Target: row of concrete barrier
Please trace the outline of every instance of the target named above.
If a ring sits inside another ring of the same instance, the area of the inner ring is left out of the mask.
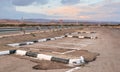
[[[71,66],[81,65],[85,63],[83,55],[82,57],[81,55],[79,59],[66,59],[52,56],[48,55],[35,53],[33,52],[29,52],[22,50],[8,50],[6,51],[2,51],[1,50],[0,55],[7,55],[14,54],[23,56],[27,56],[39,59],[40,60],[46,60],[51,61],[58,62],[66,64],[69,64]]]
[[[93,34],[91,33],[95,33],[97,32],[93,32],[85,31],[80,31],[82,32],[76,32],[79,34],[84,33]]]
[[[8,50],[6,51],[0,51],[0,55],[4,55],[13,54],[17,51],[15,50]]]
[[[97,37],[95,36],[82,36],[84,35],[77,36],[73,34],[80,34],[84,33],[88,34],[97,33],[95,32],[86,32],[80,31],[82,32],[78,32],[70,33],[66,34],[65,37],[75,38],[86,39],[97,39]]]
[[[72,34],[93,34],[97,32],[91,31],[93,32],[89,31],[78,31],[80,32],[69,33]]]
[[[57,37],[51,38],[46,38],[37,40],[26,42],[18,43],[8,44],[8,46],[12,46],[13,47],[18,46],[29,45],[40,42],[46,42],[47,41],[60,39],[64,38],[66,36],[61,36]]]
[[[46,38],[32,41],[19,43],[8,44],[8,46],[12,46],[13,47],[18,46],[29,45],[40,42],[44,42],[54,40],[61,39],[65,37],[75,38],[86,39],[97,39],[97,37],[83,36],[74,36],[71,34],[78,34],[78,32],[73,32],[75,33],[68,33],[62,36],[50,38]],[[92,31],[91,33],[93,33]]]
[[[81,36],[69,35],[65,35],[65,37],[75,38],[86,39],[97,39],[97,37],[91,36]]]

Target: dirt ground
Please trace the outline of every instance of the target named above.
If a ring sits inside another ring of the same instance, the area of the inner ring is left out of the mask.
[[[13,47],[10,47],[5,44],[9,44],[12,43],[23,42],[28,41],[37,40],[43,38],[48,38],[58,36],[63,35],[67,33],[71,33],[75,31],[75,29],[66,29],[68,30],[64,30],[55,32],[49,32],[37,33],[25,35],[12,36],[10,37],[0,38],[0,50],[4,50],[13,49]],[[34,36],[33,37],[33,35],[34,35]]]
[[[89,63],[83,67],[73,72],[120,72],[120,68],[119,70],[120,64],[120,51],[119,53],[120,49],[120,29],[110,28],[85,28],[85,30],[92,31],[96,31],[97,33],[98,39],[93,40],[87,39],[81,39],[71,38],[67,38],[59,40],[46,42],[42,43],[39,44],[39,43],[29,46],[24,46],[27,47],[36,48],[33,46],[37,45],[37,48],[50,48],[50,47],[54,48],[58,47],[56,48],[74,49],[83,49],[87,50],[91,52],[95,52],[100,54],[95,61]],[[44,70],[35,70],[31,68],[36,65],[38,64],[36,63],[31,61],[23,58],[19,58],[11,55],[12,56],[8,56],[9,55],[5,56],[0,56],[0,72],[32,72],[64,72],[69,70],[71,68],[61,69]],[[7,43],[11,43],[9,42],[10,41],[6,42],[3,44]],[[73,53],[71,53],[70,52],[71,58]],[[14,42],[16,41],[14,39],[12,42]],[[22,40],[18,40],[17,42],[21,41]],[[65,50],[62,51],[63,53]],[[77,54],[75,53],[74,53],[75,55]],[[28,40],[30,39],[25,39]],[[2,46],[2,41],[1,44]],[[48,46],[46,45],[49,44]],[[52,35],[51,33],[50,35]],[[12,40],[11,38],[10,40]],[[58,50],[54,50],[56,51]],[[59,49],[58,51],[59,53]],[[60,51],[61,53],[61,49]],[[57,47],[54,47],[55,46]]]
[[[120,47],[119,49],[120,45],[120,29],[104,28],[98,28],[96,29],[92,28],[89,30],[97,30],[95,31],[99,32],[99,38],[95,41],[95,45],[92,45],[87,48],[86,49],[90,51],[99,52],[100,54],[100,55],[96,60],[96,61],[90,63],[84,67],[77,71],[74,72],[81,72],[79,71],[84,72],[120,72],[120,61],[119,63],[120,59],[120,55],[119,57],[120,53]]]

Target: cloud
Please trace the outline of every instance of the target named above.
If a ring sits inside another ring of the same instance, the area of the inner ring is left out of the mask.
[[[76,19],[76,18],[88,20],[102,20],[110,18],[112,19],[112,15],[113,17],[118,16],[116,17],[120,16],[120,10],[119,12],[120,3],[116,2],[118,3],[105,4],[97,6],[88,6],[90,5],[84,6],[84,7],[80,5],[79,7],[79,5],[75,6],[77,5],[73,6],[74,5],[70,6],[70,5],[68,6],[64,5],[52,8],[45,8],[47,7],[42,8],[34,6],[20,7],[19,6],[15,8],[17,9],[15,10],[26,13],[42,14],[52,17],[57,17],[55,18],[59,17],[68,19]],[[116,14],[118,15],[113,15]]]
[[[37,4],[39,4],[43,5],[48,3],[48,0],[12,0],[12,4],[18,6],[25,6],[33,4],[35,2]]]
[[[33,3],[35,1],[33,0],[12,0],[13,5],[22,6],[29,5]]]
[[[77,16],[80,11],[81,10],[77,8],[72,6],[61,6],[63,7],[59,7],[52,9],[51,9],[46,10],[46,13],[50,14],[48,15],[52,15],[65,16]]]
[[[97,6],[92,6],[84,8],[85,9],[81,11],[84,11],[79,14],[80,15],[84,15],[90,17],[85,19],[92,20],[105,21],[111,21],[109,20],[114,21],[119,21],[120,12],[119,8],[120,10],[119,6],[120,8],[120,2],[109,2],[111,3],[106,3],[98,5],[99,6],[95,5]]]
[[[15,6],[10,2],[13,0],[0,0],[0,19],[21,19],[22,15],[24,18],[38,18],[43,17],[41,18],[46,18],[47,16],[43,14],[39,14],[27,13],[22,12],[18,11],[16,11]]]
[[[108,21],[106,20],[116,21],[120,21],[120,0],[110,0],[110,3],[109,0],[92,0],[94,1],[88,0],[0,0],[0,18],[18,18],[20,19],[23,15],[26,18],[52,18],[56,19],[60,18],[65,19],[72,19],[89,20],[104,21],[104,20]]]
[[[80,0],[62,0],[61,3],[67,5],[72,5],[80,3]]]
[[[120,5],[120,2],[113,2],[111,3],[99,6],[94,9],[97,13],[109,15],[114,14],[118,13],[116,12],[120,12],[119,10],[120,8],[119,9]],[[120,14],[120,13],[119,13],[119,14]]]
[[[36,3],[39,2],[37,3],[43,5],[48,3],[50,1],[48,0],[36,0]]]

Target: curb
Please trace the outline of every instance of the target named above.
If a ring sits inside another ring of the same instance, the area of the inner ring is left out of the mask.
[[[75,36],[69,35],[65,35],[65,37],[74,38],[85,39],[97,39],[97,37],[93,37],[85,36]]]
[[[85,63],[83,56],[82,56],[78,59],[66,59],[52,56],[48,55],[35,53],[33,52],[29,52],[22,50],[17,50],[16,53],[16,55],[27,56],[36,58],[40,60],[46,60],[51,61],[58,62],[66,64],[69,64],[71,66],[81,65]]]
[[[16,50],[8,50],[6,51],[0,51],[0,56],[3,55],[7,55],[16,53]]]
[[[85,36],[73,36],[70,34],[76,34],[83,33],[87,33],[85,32],[75,32],[73,33],[66,33],[65,35],[57,37],[51,38],[43,38],[45,39],[34,40],[32,41],[19,43],[7,44],[9,46],[16,47],[14,46],[19,46],[30,45],[36,43],[50,41],[64,38],[65,37],[75,38],[84,39],[97,39],[97,37],[93,37]],[[97,33],[95,32],[88,32],[91,33]]]
[[[92,34],[93,33],[97,33],[95,32],[88,32],[80,31],[82,32],[78,32],[78,34],[85,33]]]
[[[41,39],[37,40],[30,41],[28,42],[17,43],[9,44],[6,45],[14,47],[16,46],[20,46],[29,45],[36,43],[49,41],[60,39],[64,38],[66,36],[59,36],[61,37],[48,38]]]
[[[2,51],[0,52],[0,56],[3,55],[7,55],[14,54],[23,56],[27,56],[39,59],[40,60],[46,60],[51,61],[58,62],[66,64],[69,64],[71,66],[76,66],[81,65],[85,63],[84,58],[82,55],[79,59],[66,59],[52,56],[43,54],[40,54],[28,51],[29,52],[22,50],[8,50],[6,51]]]

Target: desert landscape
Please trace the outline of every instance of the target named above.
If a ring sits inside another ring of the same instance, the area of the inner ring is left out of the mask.
[[[120,0],[0,0],[0,72],[120,72]]]
[[[78,71],[87,72],[96,72],[94,71],[101,72],[118,72],[120,71],[119,66],[120,65],[119,62],[120,58],[119,57],[119,49],[120,41],[119,43],[120,37],[119,38],[120,30],[119,28],[114,28],[96,27],[87,27],[89,28],[77,29],[68,29],[54,32],[36,33],[35,32],[35,37],[28,34],[29,35],[23,35],[13,36],[2,38],[0,40],[0,44],[1,48],[0,49],[1,51],[17,49],[15,50],[22,50],[29,51],[31,52],[44,54],[54,56],[56,57],[69,59],[70,58],[78,58],[81,56],[83,56],[85,58],[86,62],[84,65],[78,66],[70,66],[66,64],[52,61],[40,60],[36,59],[32,57],[26,56],[16,55],[14,54],[10,55],[6,55],[0,56],[0,65],[1,63],[0,70],[2,72],[25,72],[57,72],[55,71],[61,72],[80,72]],[[73,33],[75,32],[82,32],[79,34],[72,34],[79,36],[79,35],[90,36],[97,36],[97,39],[86,39],[72,38],[66,37],[61,39],[50,41],[37,43],[30,45],[26,45],[13,47],[6,45],[8,44],[24,42],[34,40],[45,38],[55,37],[58,36],[63,35],[67,33]],[[76,68],[75,70],[73,71],[68,71],[74,68]],[[81,33],[83,32],[89,32],[87,33]],[[89,33],[91,32],[96,32],[94,33]],[[75,67],[80,67],[78,68]]]

